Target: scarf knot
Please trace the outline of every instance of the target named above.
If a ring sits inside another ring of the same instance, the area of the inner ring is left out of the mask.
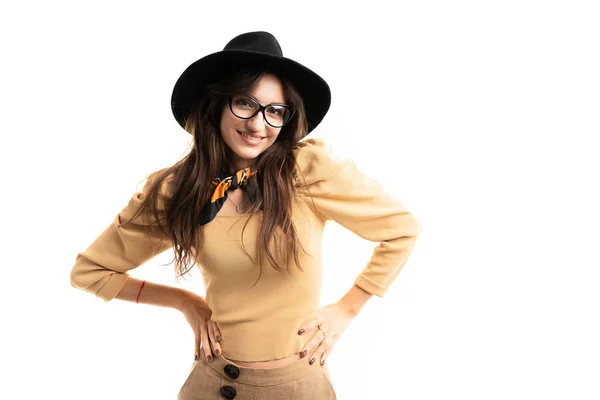
[[[199,225],[204,225],[213,220],[227,199],[227,191],[239,188],[246,188],[249,178],[257,174],[257,171],[253,171],[248,167],[239,170],[232,175],[227,176],[226,174],[221,171],[218,172],[218,176],[211,182],[214,187],[214,190],[209,203],[204,206],[200,214],[199,221]],[[254,190],[248,190],[248,195],[252,203],[254,203],[255,195]]]

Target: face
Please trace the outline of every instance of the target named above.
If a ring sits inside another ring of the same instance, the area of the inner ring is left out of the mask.
[[[222,137],[226,144],[232,151],[232,158],[230,161],[235,171],[249,166],[255,158],[274,143],[282,128],[275,128],[267,124],[264,119],[263,112],[259,112],[253,117],[249,119],[242,119],[235,116],[231,111],[228,103],[224,108],[221,116],[220,131]],[[259,81],[255,91],[249,94],[258,100],[260,104],[265,105],[273,103],[286,104],[285,100],[283,88],[280,80],[274,74],[266,74]],[[258,141],[246,139],[242,134],[256,139]]]

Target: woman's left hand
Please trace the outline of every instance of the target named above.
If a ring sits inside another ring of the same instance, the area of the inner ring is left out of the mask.
[[[298,334],[301,335],[318,327],[313,336],[305,345],[300,354],[302,358],[309,354],[309,364],[313,364],[317,359],[322,366],[343,331],[344,332],[355,315],[338,303],[334,303],[318,309],[316,318],[299,329]]]

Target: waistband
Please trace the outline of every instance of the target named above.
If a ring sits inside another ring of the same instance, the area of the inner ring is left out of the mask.
[[[316,372],[321,368],[325,368],[317,362],[310,365],[307,357],[301,358],[293,363],[285,366],[271,369],[252,368],[241,366],[223,357],[222,355],[214,356],[213,361],[209,362],[207,359],[203,348],[201,347],[200,352],[201,360],[212,369],[227,379],[232,379],[225,371],[225,367],[229,365],[235,366],[239,371],[238,377],[233,381],[256,386],[265,386],[282,384],[299,379]]]

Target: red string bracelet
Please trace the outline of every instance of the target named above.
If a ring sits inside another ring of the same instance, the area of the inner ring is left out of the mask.
[[[140,294],[141,294],[142,288],[144,287],[145,281],[145,279],[142,283],[137,296],[136,303],[138,303]]]

